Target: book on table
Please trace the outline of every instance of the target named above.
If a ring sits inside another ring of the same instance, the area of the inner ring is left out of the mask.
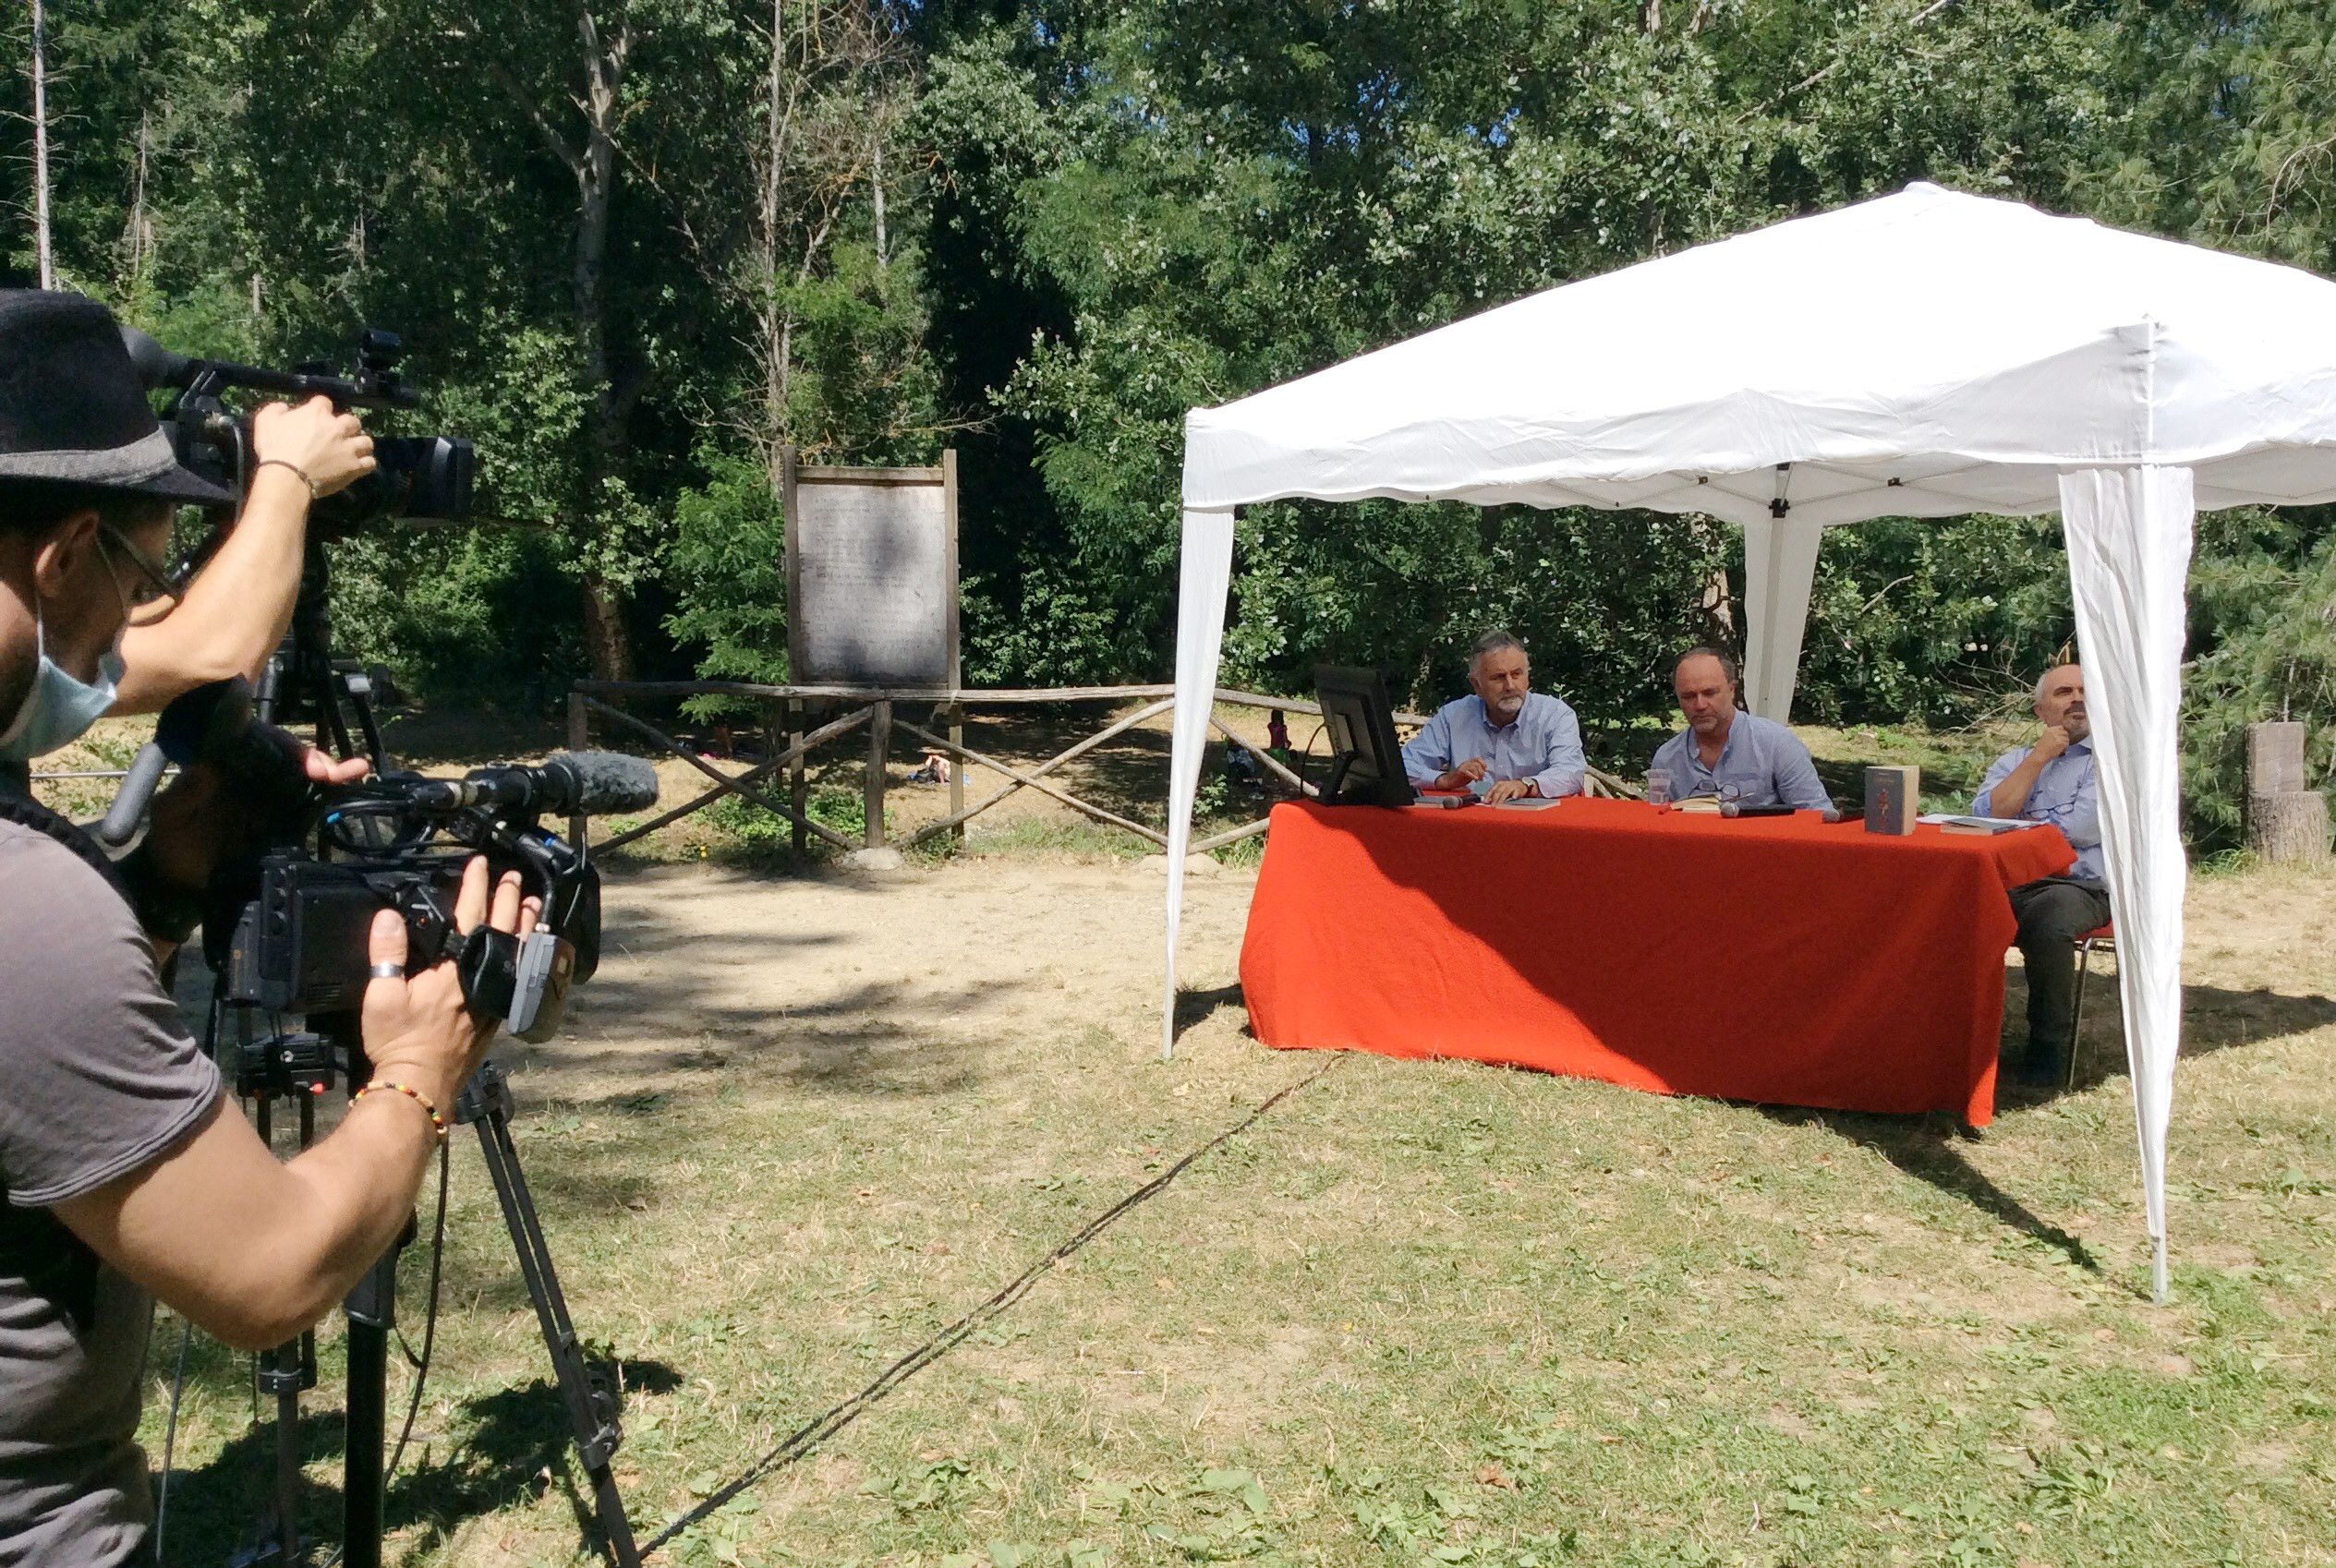
[[[1971,814],[1929,814],[1918,817],[1918,822],[1935,825],[1944,833],[1990,836],[2037,826],[2038,823],[2023,819],[2009,819]]]
[[[1919,795],[1919,768],[1910,766],[1869,766],[1865,771],[1865,799],[1864,826],[1867,832],[1900,836],[1913,833]]]

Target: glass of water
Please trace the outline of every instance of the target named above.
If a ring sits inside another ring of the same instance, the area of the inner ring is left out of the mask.
[[[1669,771],[1664,769],[1651,769],[1646,776],[1645,798],[1650,804],[1659,807],[1667,807],[1671,801],[1673,781]]]

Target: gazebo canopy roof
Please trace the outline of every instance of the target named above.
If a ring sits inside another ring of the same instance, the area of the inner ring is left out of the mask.
[[[2306,272],[1918,184],[1898,194],[1727,239],[1540,294],[1188,418],[1183,505],[1199,512],[1292,496],[1693,510],[1740,522],[1772,518],[1780,485],[1796,524],[1842,524],[1876,516],[2045,512],[2059,507],[2058,469],[2154,464],[2193,467],[2198,507],[2336,500],[2336,284]]]

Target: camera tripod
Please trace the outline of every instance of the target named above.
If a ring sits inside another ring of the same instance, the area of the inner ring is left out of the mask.
[[[455,1124],[474,1126],[553,1369],[609,1551],[616,1568],[639,1568],[639,1554],[611,1465],[622,1438],[614,1395],[593,1379],[581,1350],[509,1126],[514,1101],[502,1068],[488,1061],[461,1091],[452,1113]],[[342,1562],[347,1568],[379,1568],[382,1544],[389,1340],[395,1322],[395,1271],[400,1255],[418,1233],[411,1223],[346,1297],[346,1427]],[[265,723],[313,720],[317,744],[343,757],[355,755],[357,739],[377,772],[388,766],[368,679],[357,665],[332,657],[326,609],[330,573],[321,544],[309,539],[291,630],[264,673],[254,699],[254,715]],[[313,1142],[316,1102],[342,1070],[352,1095],[371,1077],[354,1013],[311,1016],[305,1031],[251,1037],[254,1008],[233,1003],[242,1013],[235,1082],[238,1093],[255,1099],[255,1121],[263,1141],[271,1138],[277,1099],[297,1104],[298,1146]],[[301,1478],[298,1395],[318,1381],[313,1332],[260,1357],[257,1388],[276,1400],[272,1537],[236,1553],[231,1568],[304,1568],[310,1552],[297,1527]]]

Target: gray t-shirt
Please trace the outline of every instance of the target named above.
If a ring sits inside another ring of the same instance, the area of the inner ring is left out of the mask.
[[[126,903],[98,872],[53,838],[12,821],[0,820],[0,1568],[110,1568],[139,1554],[151,1514],[145,1458],[134,1441],[152,1302],[70,1234],[47,1206],[91,1192],[158,1159],[205,1122],[222,1092],[217,1070],[197,1049],[158,977],[151,950]]]

